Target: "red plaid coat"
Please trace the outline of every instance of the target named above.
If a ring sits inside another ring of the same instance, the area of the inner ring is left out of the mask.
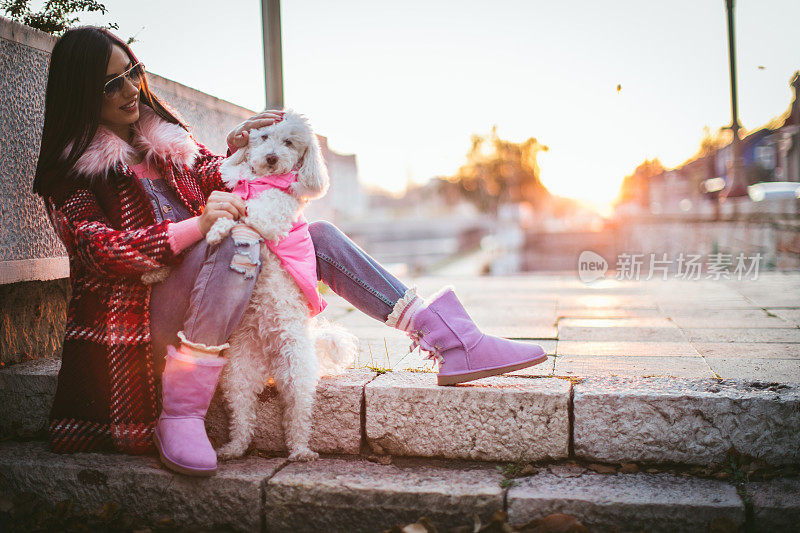
[[[75,168],[78,173],[99,178],[94,186],[74,189],[64,200],[46,202],[52,223],[69,253],[72,296],[69,306],[62,358],[55,398],[50,417],[50,447],[55,452],[70,452],[110,449],[131,453],[144,453],[152,448],[152,433],[160,407],[157,387],[164,361],[154,361],[150,346],[149,309],[150,287],[140,280],[142,273],[179,262],[181,257],[173,253],[168,243],[167,222],[157,223],[150,203],[138,179],[125,163],[131,147],[102,126]],[[140,117],[135,126],[135,144],[155,162],[164,177],[192,213],[199,214],[212,190],[225,188],[220,179],[219,166],[224,157],[212,153],[180,127],[164,121],[145,105],[140,103]]]

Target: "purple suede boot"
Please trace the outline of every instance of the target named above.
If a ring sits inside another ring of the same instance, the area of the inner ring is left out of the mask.
[[[166,363],[162,378],[162,410],[154,434],[154,440],[163,464],[174,471],[193,476],[210,476],[217,472],[217,456],[207,436],[204,422],[206,413],[216,388],[221,371],[226,361],[223,357],[206,358],[189,355],[177,350],[172,346],[168,346]]]
[[[423,349],[430,352],[439,360],[439,371],[437,380],[439,385],[451,385],[521,369],[546,361],[547,356],[541,346],[531,343],[510,340],[482,334],[450,288],[434,297],[427,306],[416,311],[411,320],[412,338]]]

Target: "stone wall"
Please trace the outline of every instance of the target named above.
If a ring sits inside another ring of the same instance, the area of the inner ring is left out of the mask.
[[[577,272],[579,255],[587,249],[602,256],[613,271],[621,254],[643,254],[638,258],[648,265],[652,255],[656,261],[662,260],[665,253],[669,272],[675,272],[678,266],[677,258],[682,254],[687,259],[691,256],[700,256],[699,262],[705,266],[713,254],[723,254],[731,259],[734,269],[739,254],[743,254],[747,266],[756,261],[758,271],[771,270],[783,271],[800,269],[800,217],[794,216],[755,215],[751,214],[719,220],[697,218],[660,216],[629,217],[601,232],[547,233],[527,233],[524,250],[523,271],[569,270]]]
[[[155,74],[148,72],[147,77],[152,91],[178,111],[195,138],[215,153],[225,154],[227,149],[226,138],[228,133],[237,125],[254,114],[255,112],[196,90]]]
[[[0,17],[0,145],[0,194],[3,198],[0,213],[0,284],[22,281],[57,279],[69,275],[63,247],[51,229],[40,199],[30,192],[40,144],[45,102],[44,94],[50,51],[55,41],[51,36]]]

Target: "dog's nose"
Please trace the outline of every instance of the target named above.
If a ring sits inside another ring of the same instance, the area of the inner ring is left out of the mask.
[[[266,160],[269,165],[273,165],[278,162],[278,157],[275,155],[271,155],[267,156]]]

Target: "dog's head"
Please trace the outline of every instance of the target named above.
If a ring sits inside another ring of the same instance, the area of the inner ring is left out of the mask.
[[[281,121],[266,127],[250,130],[248,145],[229,158],[229,165],[248,164],[252,171],[252,177],[246,177],[247,173],[241,176],[247,179],[253,179],[258,176],[287,173],[293,171],[298,171],[298,181],[293,188],[294,193],[299,197],[310,199],[322,196],[328,188],[329,179],[318,141],[306,118],[288,110]]]

